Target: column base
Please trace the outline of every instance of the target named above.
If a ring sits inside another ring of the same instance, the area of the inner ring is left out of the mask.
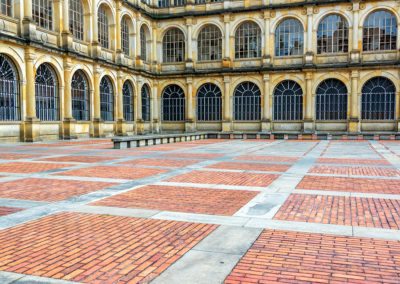
[[[271,132],[272,128],[272,124],[270,120],[263,120],[261,123],[261,131],[264,132]]]
[[[63,139],[66,140],[70,140],[79,138],[76,135],[75,126],[76,120],[72,118],[65,118],[62,125],[63,129]]]
[[[232,132],[233,128],[232,125],[232,121],[224,121],[222,124],[222,131],[225,132]]]
[[[348,124],[348,132],[351,133],[358,133],[361,131],[359,131],[360,129],[359,124],[360,122],[358,118],[351,118]]]
[[[73,37],[71,33],[65,32],[64,31],[61,35],[62,40],[62,44],[63,48],[68,49],[66,50],[71,50],[72,48],[73,41]]]
[[[98,119],[94,119],[93,126],[93,137],[96,138],[103,138],[105,137],[103,129],[103,122],[102,120],[97,118]]]
[[[141,135],[145,134],[145,129],[144,125],[145,123],[144,121],[140,119],[140,120],[137,121],[136,126],[136,130],[137,134]]]
[[[272,59],[270,55],[265,55],[262,60],[262,63],[263,67],[271,67],[272,65]]]
[[[157,119],[153,119],[153,121],[152,128],[153,126],[152,132],[156,134],[159,134],[160,132],[160,121]]]
[[[359,50],[352,50],[350,53],[350,63],[353,64],[359,64],[360,62],[361,57],[360,52]]]
[[[194,122],[192,121],[186,121],[185,124],[185,132],[187,133],[191,133],[196,132],[196,126]]]
[[[26,142],[33,142],[40,141],[40,120],[36,118],[26,118],[26,119],[24,122],[24,130],[23,141]]]
[[[222,67],[225,68],[230,68],[232,67],[232,63],[231,59],[226,57],[227,58],[223,58],[222,63]]]
[[[315,125],[314,121],[310,120],[306,120],[305,122],[304,120],[303,127],[303,132],[306,133],[314,133],[315,131]]]
[[[118,119],[116,125],[116,135],[119,136],[127,136],[126,125],[126,121],[123,119]]]
[[[304,62],[305,66],[310,66],[314,65],[314,53],[309,51],[310,52],[306,52],[304,56]]]
[[[194,64],[192,60],[190,59],[186,61],[185,64],[185,69],[190,71],[193,70],[194,70]]]
[[[22,22],[22,33],[25,39],[36,40],[36,26],[32,20],[27,18],[24,18]]]

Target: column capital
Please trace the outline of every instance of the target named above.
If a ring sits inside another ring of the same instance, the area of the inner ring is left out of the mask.
[[[231,82],[231,78],[228,76],[224,76],[223,80],[225,84],[226,83],[230,83]]]
[[[264,74],[263,77],[263,81],[266,82],[270,81],[270,75],[268,74]]]
[[[71,71],[72,69],[72,65],[73,67],[71,59],[66,57],[65,59],[64,57],[63,66],[64,70],[67,71]]]
[[[117,73],[117,79],[123,79],[125,74],[123,73],[125,72],[119,71]]]
[[[268,10],[266,11],[264,11],[263,16],[264,19],[267,20],[268,20],[273,17],[273,15],[272,11]]]
[[[352,70],[351,73],[351,78],[359,78],[359,71],[357,70]]]
[[[25,60],[32,62],[36,60],[37,57],[33,50],[26,50],[25,53]]]
[[[186,83],[189,84],[193,84],[193,78],[192,77],[188,77],[187,79],[186,77]]]
[[[224,18],[224,23],[230,23],[231,21],[231,14],[226,14],[222,17],[224,17],[223,20]]]
[[[307,72],[305,76],[305,79],[308,80],[312,80],[313,78],[313,73],[311,72]]]
[[[186,22],[185,20],[186,23],[184,23],[188,26],[192,26],[193,25],[195,21],[193,17],[189,17],[185,18]]]

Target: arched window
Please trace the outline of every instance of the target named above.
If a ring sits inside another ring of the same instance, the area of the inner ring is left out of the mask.
[[[259,87],[255,84],[251,82],[244,82],[237,86],[234,92],[234,119],[238,121],[255,121],[261,119],[261,93]]]
[[[204,27],[199,34],[198,39],[198,61],[213,60],[218,60],[222,59],[222,34],[220,30],[217,26],[213,25],[209,25]]]
[[[384,10],[380,10],[371,13],[367,18],[364,24],[363,31],[363,51],[389,50],[396,50],[397,40],[397,21],[395,16],[390,12]]]
[[[36,24],[38,26],[45,29],[51,30],[53,26],[53,1],[49,0],[33,0],[32,3],[32,16],[33,20]]]
[[[347,105],[348,95],[346,86],[340,81],[336,79],[327,79],[320,83],[317,89],[316,94],[316,120],[343,120],[347,119]]]
[[[163,39],[163,62],[167,63],[178,62],[183,62],[185,59],[185,38],[183,33],[180,29],[176,28],[171,28],[173,29],[168,30],[164,36]]]
[[[247,21],[241,24],[237,30],[235,36],[235,58],[239,59],[242,58],[254,58],[261,57],[261,29],[256,23]]]
[[[0,0],[0,14],[5,15],[11,17],[12,17],[12,0]]]
[[[109,47],[109,24],[107,14],[105,9],[104,6],[100,6],[98,10],[98,39],[101,46],[102,47],[108,49]]]
[[[0,53],[0,120],[5,121],[13,121],[21,119],[20,114],[20,93],[18,75],[17,69],[11,60],[6,56]]]
[[[132,85],[129,81],[126,81],[123,86],[122,94],[123,96],[123,115],[125,120],[128,121],[133,121],[134,119],[134,115],[133,95],[134,93]]]
[[[147,46],[147,38],[148,30],[146,26],[144,25],[142,25],[140,31],[140,43],[141,59],[146,62],[147,60],[147,51],[148,53]]]
[[[365,83],[362,89],[362,119],[367,120],[393,120],[395,115],[395,97],[396,89],[392,81],[386,78],[382,77],[376,77],[371,79]]]
[[[101,115],[101,119],[105,121],[113,121],[114,119],[114,92],[112,83],[109,77],[108,76],[104,76],[101,81],[100,84],[100,103]]]
[[[347,22],[341,15],[331,14],[323,18],[319,24],[317,34],[317,50],[318,54],[331,53],[348,52],[348,37],[349,31]]]
[[[164,121],[185,121],[185,97],[184,92],[180,86],[176,85],[168,85],[164,90],[162,94],[162,117]]]
[[[88,80],[83,71],[79,70],[74,73],[71,83],[71,88],[72,110],[73,118],[79,121],[86,121],[90,120],[90,93]]]
[[[299,84],[295,82],[290,80],[286,80],[278,84],[274,92],[274,120],[288,121],[293,120],[303,120],[303,92]]]
[[[84,39],[84,13],[83,6],[81,0],[69,0],[69,29],[75,39],[83,41]]]
[[[37,118],[43,121],[56,121],[60,119],[59,114],[59,101],[58,82],[56,74],[53,68],[49,64],[44,63],[38,67],[36,72],[35,83],[36,112]]]
[[[130,18],[126,17],[123,17],[123,18],[121,21],[121,44],[122,50],[125,55],[129,56],[130,52],[130,44],[129,39],[130,35],[128,19]]]
[[[281,22],[278,26],[275,33],[275,56],[284,56],[301,55],[303,54],[304,36],[304,30],[301,22],[296,19],[290,18],[292,19],[287,19]]]
[[[200,87],[197,93],[197,121],[221,121],[222,117],[222,94],[220,88],[214,84],[206,83]]]
[[[151,106],[150,93],[150,89],[148,85],[146,84],[142,86],[141,93],[142,111],[142,120],[146,122],[150,121],[151,119]]]

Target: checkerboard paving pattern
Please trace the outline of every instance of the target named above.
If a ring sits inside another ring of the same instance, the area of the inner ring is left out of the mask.
[[[395,177],[400,177],[400,171],[396,169],[392,168],[367,167],[358,166],[356,167],[350,167],[328,166],[315,166],[308,172],[311,173],[338,175],[372,176]]]
[[[66,168],[71,166],[71,164],[49,163],[44,163],[40,162],[36,163],[32,162],[12,162],[10,163],[0,164],[0,172],[15,173],[37,173],[52,170]]]
[[[265,230],[226,279],[225,284],[248,283],[399,283],[400,275],[400,241],[388,241],[363,238],[336,236],[295,232]]]
[[[292,194],[286,201],[275,216],[274,219],[279,220],[330,224],[382,228],[400,230],[400,200],[396,200],[372,198],[361,198],[338,196]]]
[[[272,183],[280,175],[272,174],[244,173],[222,172],[202,171],[192,171],[192,172],[185,174],[177,176],[167,180],[167,181],[172,182],[192,183],[207,184],[218,184],[225,185],[244,186],[265,187]]]
[[[11,153],[1,153],[0,155],[0,159],[5,160],[12,160],[27,159],[31,159],[36,157],[39,155],[31,154]],[[1,151],[3,151],[3,149],[0,150]]]
[[[8,207],[0,206],[0,217],[3,216],[4,216],[18,212],[22,210],[23,209],[12,207]]]
[[[69,171],[61,173],[58,173],[58,175],[70,176],[91,177],[105,178],[122,179],[128,179],[130,180],[139,179],[159,174],[166,172],[166,170],[160,169],[138,168],[125,167],[121,166],[117,167],[111,166],[96,166],[92,167],[74,170]]]
[[[157,276],[216,228],[216,225],[198,224],[181,222],[141,219],[126,217],[73,213],[62,213],[53,215],[10,229],[0,231],[0,270],[19,273],[87,283],[145,283]]]
[[[222,169],[234,170],[255,171],[276,172],[285,172],[291,167],[288,165],[275,164],[255,163],[244,163],[234,162],[236,163],[230,162],[222,162],[210,166],[207,168]]]
[[[306,175],[302,180],[296,187],[298,189],[321,190],[328,191],[355,192],[375,193],[386,194],[400,194],[400,180],[392,179],[382,179],[360,178],[344,177],[318,176],[314,176]]]
[[[391,164],[387,161],[382,159],[359,159],[339,158],[318,158],[317,163],[332,164],[336,164],[355,165],[389,165]]]
[[[297,161],[298,161],[299,158],[298,157],[294,157],[274,156],[266,156],[246,155],[241,155],[243,156],[236,157],[235,160],[251,161],[268,162],[276,162],[293,163]]]
[[[73,156],[69,155],[71,156],[56,157],[41,159],[42,161],[61,162],[65,162],[84,163],[97,163],[111,161],[115,159],[116,158],[111,157],[101,156],[80,156],[82,155]]]
[[[160,157],[171,158],[179,158],[198,159],[211,159],[218,158],[223,156],[223,154],[209,153],[176,153],[172,154],[165,154]]]
[[[96,202],[91,205],[131,208],[137,208],[152,209],[164,211],[171,211],[192,213],[222,215],[232,215],[258,194],[253,191],[231,190],[227,190],[199,188],[151,185],[140,188],[121,194],[117,195]]]
[[[35,178],[24,179],[0,183],[0,198],[22,199],[26,200],[43,201],[51,202],[64,200],[74,196],[78,196],[110,187],[115,184],[111,183],[69,180],[51,179]]]
[[[120,163],[120,165],[141,166],[153,166],[162,167],[175,168],[179,168],[189,166],[200,162],[202,160],[191,160],[183,159],[179,160],[175,159],[168,159],[149,158],[145,159],[138,159],[126,162]]]

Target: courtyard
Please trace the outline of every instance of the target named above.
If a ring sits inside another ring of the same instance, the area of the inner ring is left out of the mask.
[[[325,141],[287,140],[203,140],[119,150],[114,150],[110,139],[86,140],[31,143],[0,143],[0,283],[253,283],[400,283],[400,141],[367,141],[347,140]]]

